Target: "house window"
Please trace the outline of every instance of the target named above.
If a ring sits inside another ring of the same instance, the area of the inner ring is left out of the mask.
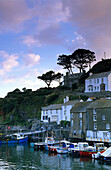
[[[46,111],[46,114],[48,114],[48,111]]]
[[[94,83],[96,84],[96,79],[94,79]]]
[[[97,130],[97,123],[94,123],[94,130]]]
[[[43,116],[43,120],[48,120],[48,116]]]
[[[65,116],[65,120],[67,121],[67,116]]]
[[[73,118],[73,114],[72,113],[70,114],[71,118]]]
[[[43,111],[43,115],[45,115],[45,111]]]
[[[97,121],[97,115],[93,115],[93,121]]]
[[[52,110],[50,110],[50,114],[52,114]]]
[[[97,83],[99,83],[99,79],[97,79]]]
[[[103,132],[103,138],[107,138],[107,132]]]
[[[64,110],[64,115],[66,115],[66,110]]]
[[[93,132],[93,138],[97,138],[97,132]]]
[[[96,91],[96,86],[94,88]]]
[[[97,86],[97,90],[99,91],[99,86]]]
[[[102,120],[105,120],[105,115],[102,115]]]
[[[91,78],[90,80],[90,84],[92,82]]]
[[[58,114],[58,110],[56,110],[56,114]]]
[[[105,91],[105,84],[103,82],[100,86],[100,90],[103,91]]]
[[[80,130],[82,127],[82,119],[81,121],[80,119],[79,124]]]
[[[110,124],[107,123],[106,125],[106,129],[110,129]]]
[[[89,91],[93,91],[93,86],[91,85],[88,86]]]
[[[71,128],[73,125],[73,120],[71,120]]]
[[[104,80],[102,77],[102,82],[103,84]]]
[[[96,114],[96,110],[94,108],[93,110],[93,114]]]
[[[79,113],[79,118],[82,118],[82,113]]]

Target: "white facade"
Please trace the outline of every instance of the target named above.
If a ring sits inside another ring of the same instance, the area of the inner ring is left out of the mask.
[[[101,73],[95,74],[90,74],[90,75],[85,81],[85,92],[94,92],[107,91],[111,91],[111,72],[105,72]]]
[[[58,105],[51,105],[47,107],[42,108],[41,115],[41,121],[48,123],[49,122],[57,122],[57,124],[59,124],[61,119],[61,104],[56,104]]]
[[[43,107],[41,113],[41,121],[49,123],[47,122],[57,122],[57,124],[60,124],[61,121],[66,121],[64,120],[69,121],[70,121],[70,111],[72,107],[73,107],[75,103],[80,102],[77,100],[71,101],[70,102],[68,97],[67,95],[65,99],[64,97],[64,103],[62,104],[57,104],[51,105],[47,107]]]
[[[95,131],[87,130],[86,136],[86,140],[89,141],[102,142],[111,142],[111,132],[109,131],[96,131],[98,132]]]

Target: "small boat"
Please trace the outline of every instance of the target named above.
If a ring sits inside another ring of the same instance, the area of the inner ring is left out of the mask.
[[[55,141],[53,137],[46,137],[45,140],[45,142],[42,142],[34,143],[34,149],[41,150],[49,150],[49,147],[54,145]]]
[[[80,156],[85,156],[85,157],[93,157],[94,156],[94,154],[97,154],[98,152],[103,153],[106,150],[106,147],[104,146],[104,143],[96,143],[94,144],[94,147],[91,146],[89,146],[83,149],[83,150],[81,150],[79,152],[80,153]],[[92,155],[93,155],[93,156]]]
[[[16,133],[14,134],[13,134],[9,136],[1,137],[0,142],[0,144],[8,144],[19,143],[23,143],[28,141],[28,136],[27,136],[23,133]]]
[[[86,142],[78,142],[78,144],[76,143],[74,148],[71,149],[71,154],[75,157],[80,157],[80,151],[82,151],[89,147],[89,144]]]
[[[70,143],[69,145],[68,152],[69,154],[73,154],[73,150],[77,148],[78,146],[78,144],[76,143]]]
[[[68,154],[68,150],[69,149],[65,148],[58,147],[57,149],[57,153],[62,154]]]
[[[110,147],[100,155],[100,160],[103,162],[111,162],[111,147]]]

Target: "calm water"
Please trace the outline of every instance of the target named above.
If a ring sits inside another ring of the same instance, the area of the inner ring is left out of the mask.
[[[54,155],[55,154],[51,155],[50,156],[48,152],[40,151],[35,151],[27,144],[23,145],[11,145],[9,146],[5,145],[0,146],[0,170],[32,170],[30,169],[39,170],[81,170],[79,169],[86,170],[111,170],[111,165],[107,165],[99,164],[98,161],[94,161],[88,158],[73,158],[72,156],[68,155],[62,155],[58,154]]]

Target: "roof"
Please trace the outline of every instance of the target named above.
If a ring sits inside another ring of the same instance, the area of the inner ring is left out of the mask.
[[[87,108],[89,109],[92,108],[94,109],[99,108],[109,108],[110,107],[111,109],[111,99],[104,99],[106,100],[102,99],[101,100],[97,100],[89,105]]]
[[[80,101],[78,100],[72,100],[67,102],[66,102],[62,104],[63,106],[70,105],[74,105],[78,102]]]
[[[52,110],[61,109],[61,108],[63,104],[52,104],[54,105],[50,105],[46,107],[42,107],[42,110]]]
[[[91,101],[86,101],[84,102],[79,102],[75,104],[72,108],[70,112],[72,113],[79,112],[86,112],[86,108],[93,102]]]
[[[104,72],[90,75],[86,80],[89,79],[99,78],[104,77],[108,77],[108,76],[111,72],[111,71],[107,72]]]

